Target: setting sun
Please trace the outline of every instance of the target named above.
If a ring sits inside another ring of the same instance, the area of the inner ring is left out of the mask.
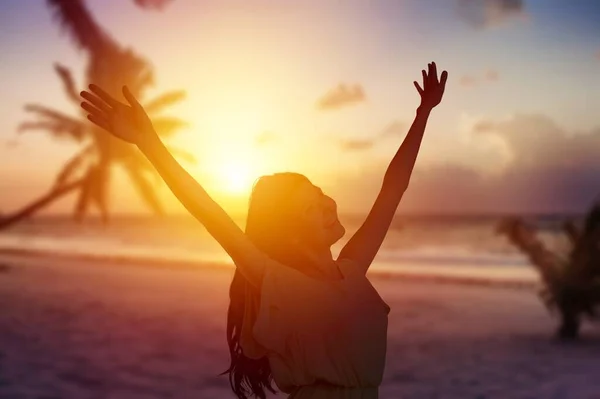
[[[222,166],[219,172],[222,178],[223,190],[232,193],[239,194],[248,193],[251,189],[254,181],[257,177],[250,173],[248,166],[234,161]]]

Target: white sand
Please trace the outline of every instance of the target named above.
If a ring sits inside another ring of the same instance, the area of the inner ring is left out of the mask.
[[[206,268],[175,270],[100,262],[10,255],[1,255],[0,264],[11,266],[6,270],[0,269],[0,398],[231,398],[226,377],[217,375],[229,365],[225,337],[225,319],[231,268]],[[556,325],[532,290],[483,287],[373,278],[374,285],[391,307],[387,365],[380,398],[600,398],[600,326],[585,325],[581,344],[559,344],[552,339]]]

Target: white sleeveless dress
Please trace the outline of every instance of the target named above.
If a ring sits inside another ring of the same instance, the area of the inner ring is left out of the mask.
[[[337,263],[344,278],[338,281],[325,281],[310,277],[292,268],[281,265],[266,268],[259,300],[247,301],[244,324],[240,343],[246,355],[253,358],[268,357],[276,385],[282,391],[289,394],[290,399],[316,399],[320,398],[341,399],[377,399],[385,363],[388,315],[390,308],[381,298],[364,274],[349,261],[342,260]]]

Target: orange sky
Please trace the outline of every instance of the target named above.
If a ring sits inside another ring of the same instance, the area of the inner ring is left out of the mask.
[[[162,11],[143,10],[130,1],[85,1],[95,19],[120,45],[129,46],[152,62],[157,83],[149,95],[173,89],[186,89],[188,98],[169,112],[191,123],[171,142],[195,154],[199,163],[185,166],[220,201],[236,212],[244,209],[251,183],[262,174],[291,170],[304,173],[338,200],[341,211],[367,211],[379,188],[384,171],[409,127],[419,100],[411,81],[419,79],[421,69],[433,59],[450,73],[446,96],[430,119],[416,171],[399,211],[438,212],[536,211],[580,210],[593,200],[600,183],[600,143],[597,114],[600,97],[597,18],[600,7],[579,2],[571,7],[563,2],[516,2],[516,8],[500,0],[466,8],[464,2],[439,0],[365,3],[352,0],[340,7],[333,2],[215,1],[172,0]],[[79,148],[78,144],[49,138],[43,131],[17,135],[17,125],[31,118],[23,109],[25,103],[42,103],[79,118],[78,109],[68,101],[52,65],[57,61],[72,68],[79,88],[83,88],[87,53],[78,51],[53,18],[45,2],[4,2],[0,9],[1,48],[7,62],[0,63],[5,88],[0,95],[0,211],[8,212],[46,192],[64,161]],[[118,173],[112,185],[112,208],[116,213],[147,212],[124,175]],[[163,186],[160,193],[171,212],[182,209]],[[50,212],[69,212],[73,198],[55,203]],[[333,96],[341,83],[352,89]]]

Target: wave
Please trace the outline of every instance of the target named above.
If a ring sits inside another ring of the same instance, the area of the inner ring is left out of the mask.
[[[395,248],[382,248],[370,269],[370,275],[381,277],[399,277],[423,280],[449,281],[464,283],[526,287],[534,287],[539,279],[536,271],[530,267],[526,258],[519,253],[474,249],[466,245],[424,245],[415,247],[401,249]],[[78,259],[117,262],[124,262],[154,266],[181,268],[197,268],[202,265],[232,266],[232,262],[224,251],[216,245],[197,245],[198,240],[194,240],[195,246],[177,245],[155,245],[108,235],[99,235],[92,231],[80,234],[59,235],[27,234],[0,234],[0,253],[6,253],[65,257]]]

